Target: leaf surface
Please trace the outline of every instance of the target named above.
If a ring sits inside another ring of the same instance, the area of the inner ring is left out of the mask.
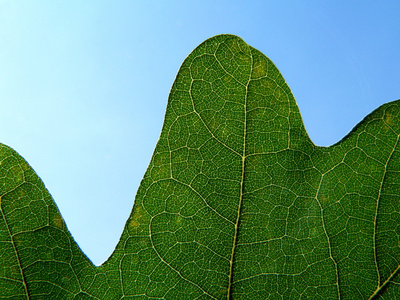
[[[22,157],[5,145],[0,145],[0,298],[11,299],[251,299],[394,299],[400,294],[400,155],[399,145],[400,123],[400,102],[396,101],[383,105],[369,115],[338,143],[329,147],[317,147],[308,137],[293,95],[279,71],[269,59],[236,36],[220,35],[205,41],[186,58],[177,75],[170,94],[162,132],[148,169],[140,185],[132,211],[115,251],[102,266],[95,267],[81,251],[70,234],[53,200],[38,176]]]

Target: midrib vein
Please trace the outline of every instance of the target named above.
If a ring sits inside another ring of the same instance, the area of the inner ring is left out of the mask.
[[[14,252],[15,252],[19,267],[20,267],[21,271],[22,282],[23,284],[27,299],[30,299],[29,291],[28,289],[26,280],[19,255],[16,244],[15,243],[14,236],[8,224],[6,216],[1,207],[1,197],[3,196],[0,196],[0,211],[5,221],[6,226],[11,239],[11,242],[13,246]]]
[[[381,284],[382,279],[381,278],[379,271],[379,266],[378,264],[376,240],[377,234],[377,223],[378,213],[382,191],[384,183],[388,165],[391,160],[399,141],[400,135],[398,135],[397,138],[396,142],[384,166],[384,168],[381,181],[379,190],[377,198],[377,202],[374,219],[373,236],[373,241],[374,259],[377,276],[377,285],[376,289],[369,299],[372,299],[389,281],[395,273],[399,270],[400,266],[397,267],[395,271],[391,274],[387,280],[386,280]]]
[[[242,161],[241,166],[241,170],[240,191],[239,200],[236,220],[234,226],[234,236],[231,255],[230,261],[229,272],[229,279],[227,295],[227,300],[231,299],[232,288],[233,274],[233,269],[235,253],[236,248],[237,244],[238,231],[243,199],[244,187],[245,166],[246,152],[246,143],[247,121],[247,106],[248,88],[251,78],[252,71],[253,67],[253,59],[250,48],[250,49],[251,68],[249,74],[249,78],[245,86],[244,116],[243,141],[243,146],[241,158]]]
[[[234,225],[235,226],[234,231],[234,236],[231,255],[230,261],[229,280],[227,298],[229,300],[231,296],[231,292],[233,276],[233,269],[234,257],[237,243],[238,229],[239,222],[241,211],[243,195],[244,183],[244,171],[245,157],[243,154],[242,159],[242,170],[240,186],[240,193],[238,207],[238,211],[236,221]]]

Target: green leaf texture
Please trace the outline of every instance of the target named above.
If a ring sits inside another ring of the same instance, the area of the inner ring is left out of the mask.
[[[317,147],[308,137],[293,95],[279,71],[268,58],[236,36],[220,35],[203,42],[185,60],[178,73],[170,94],[162,132],[149,166],[140,185],[132,211],[115,251],[102,266],[95,267],[81,251],[70,234],[52,198],[39,178],[25,160],[9,147],[0,145],[0,299],[398,299],[400,292],[400,100],[385,104],[370,114],[339,142],[331,147]]]

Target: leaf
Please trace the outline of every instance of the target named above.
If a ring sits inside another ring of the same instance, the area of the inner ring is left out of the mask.
[[[400,125],[400,100],[385,104],[369,115],[338,143],[330,147],[317,147],[308,137],[295,101],[281,74],[269,59],[236,36],[220,35],[205,41],[190,54],[181,67],[171,90],[163,128],[149,167],[140,185],[133,209],[115,251],[101,267],[95,267],[81,251],[71,236],[53,200],[41,181],[24,159],[4,144],[0,148],[0,299],[118,299],[122,298],[187,299],[396,299],[400,292],[400,155],[399,145]]]

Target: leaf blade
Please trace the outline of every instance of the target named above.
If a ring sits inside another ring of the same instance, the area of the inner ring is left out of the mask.
[[[400,245],[400,203],[400,154],[398,142],[400,134],[400,102],[396,101],[382,106],[365,118],[341,141],[330,147],[318,147],[309,139],[293,95],[276,66],[265,56],[236,36],[220,35],[205,41],[188,56],[180,68],[170,93],[162,132],[149,166],[139,187],[134,206],[115,251],[102,266],[96,267],[85,257],[69,233],[53,200],[41,181],[25,161],[13,150],[5,146],[0,146],[0,246],[1,252],[0,295],[30,298],[49,297],[71,299],[79,298],[114,299],[135,297],[177,299],[238,299],[280,297],[287,299],[330,299],[375,298],[394,299],[398,293]]]

